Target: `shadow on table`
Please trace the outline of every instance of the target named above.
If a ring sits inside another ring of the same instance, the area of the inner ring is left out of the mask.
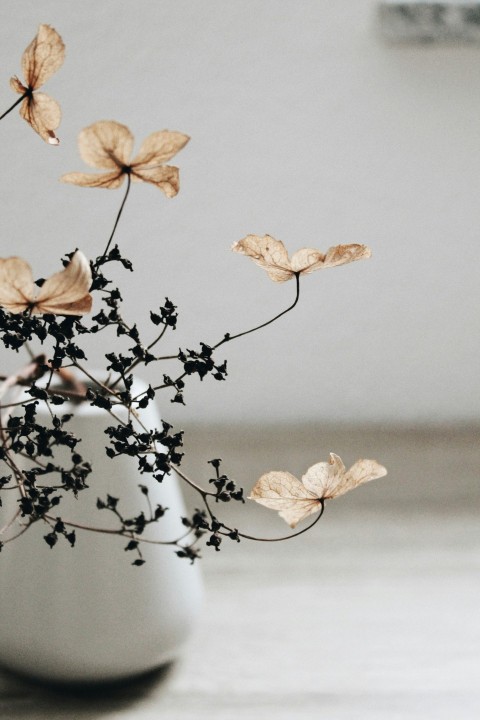
[[[123,710],[146,701],[154,695],[161,694],[166,687],[174,673],[175,662],[131,679],[105,683],[97,683],[53,684],[15,674],[3,669],[0,672],[0,717],[10,720],[25,718],[40,720],[64,720],[69,717],[81,720],[100,718],[104,715]]]

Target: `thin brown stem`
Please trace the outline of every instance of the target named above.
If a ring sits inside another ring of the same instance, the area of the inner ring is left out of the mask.
[[[211,347],[214,351],[222,345],[261,329],[271,324],[292,310],[298,304],[300,293],[300,274],[295,272],[296,290],[295,297],[293,303],[272,318],[265,322],[248,330],[231,335],[227,332],[222,339]],[[164,384],[162,385],[156,386],[152,389],[156,391],[172,386]],[[174,356],[165,356],[156,359],[158,360],[177,359],[178,355]],[[187,375],[184,373],[177,378],[177,381],[182,379]],[[138,399],[144,392],[134,398]]]
[[[219,531],[221,535],[227,535],[232,532],[235,532],[237,536],[246,539],[263,542],[280,542],[300,535],[307,531],[311,528],[319,521],[323,514],[324,510],[324,500],[320,498],[320,504],[319,513],[313,522],[301,530],[288,535],[275,538],[267,538],[255,536],[243,533],[222,523],[222,526],[226,532]],[[173,468],[180,478],[186,482],[191,487],[197,491],[201,496],[210,519],[214,518],[213,510],[212,512],[207,497],[215,497],[215,493],[205,490],[198,485],[176,467]]]
[[[129,193],[131,184],[131,180],[130,173],[127,173],[127,185],[125,194],[119,210],[115,220],[113,228],[104,251],[101,257],[102,258],[106,256],[109,250],[119,222],[121,216]],[[97,269],[98,267],[98,257],[94,267]]]
[[[16,534],[2,541],[4,545],[10,542],[11,542],[19,537],[25,533],[33,524],[33,522],[29,522]]]
[[[9,108],[1,115],[0,116],[0,120],[1,120],[7,115],[27,97],[28,93],[25,93],[19,97],[13,104],[10,108]]]
[[[117,529],[105,528],[89,526],[62,519],[63,524],[69,527],[86,531],[113,535],[117,535],[121,537],[125,537],[140,542],[159,545],[176,545],[188,536],[193,531],[190,529],[178,538],[170,541],[165,541],[148,539],[121,528]],[[57,518],[46,514],[44,517],[48,522],[55,522]]]
[[[146,351],[149,351],[161,340],[167,329],[167,326],[165,325],[161,333],[147,346]],[[142,358],[138,358],[124,371],[124,375],[129,373],[142,362]],[[111,389],[114,389],[117,384],[122,381],[122,376],[119,376],[110,386]],[[165,358],[157,358],[154,360],[160,360]],[[178,356],[172,356],[175,358]]]
[[[271,324],[284,315],[291,311],[298,303],[300,292],[300,274],[295,272],[296,290],[295,299],[291,305],[281,312],[279,313],[269,320],[246,331],[241,332],[234,335],[226,334],[223,339],[213,346],[212,350],[214,350],[226,343],[261,329]]]
[[[279,542],[293,538],[298,536],[308,531],[319,521],[323,514],[324,510],[324,500],[320,500],[320,506],[319,513],[316,517],[314,521],[301,530],[294,533],[288,535],[275,538],[264,538],[250,535],[243,533],[237,531],[238,536],[242,538],[256,541],[265,542]],[[233,529],[228,528],[229,532]]]
[[[208,496],[214,496],[214,493],[205,490],[189,478],[182,472],[181,472],[177,466],[171,467],[177,475],[185,482],[191,487],[197,491],[204,498]]]
[[[15,522],[19,516],[21,512],[22,511],[18,508],[12,517],[0,530],[0,535],[3,535]]]

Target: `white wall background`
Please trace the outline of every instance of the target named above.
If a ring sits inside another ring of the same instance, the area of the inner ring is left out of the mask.
[[[103,249],[124,191],[85,189],[57,183],[62,172],[87,169],[78,156],[75,139],[81,128],[99,119],[114,119],[129,125],[138,140],[163,127],[188,133],[193,139],[177,158],[181,171],[181,193],[169,201],[154,186],[134,185],[116,238],[139,272],[126,277],[126,315],[148,329],[148,309],[167,295],[179,305],[181,325],[164,350],[219,340],[225,331],[235,332],[265,320],[291,302],[294,283],[276,286],[250,261],[229,251],[231,243],[249,233],[269,233],[284,241],[291,251],[306,245],[325,249],[336,243],[364,242],[373,248],[373,259],[305,277],[300,307],[276,325],[224,348],[231,372],[227,383],[190,381],[186,409],[168,406],[165,416],[196,421],[290,421],[464,422],[478,420],[480,333],[478,320],[480,237],[480,47],[386,46],[376,34],[374,2],[342,0],[159,0],[125,1],[5,0],[0,6],[0,109],[6,109],[15,98],[8,85],[10,75],[20,72],[20,56],[41,22],[52,24],[62,35],[68,49],[65,65],[44,89],[62,104],[64,115],[58,148],[47,147],[14,112],[0,123],[0,255],[18,254],[30,260],[37,277],[57,271],[60,255],[78,245],[90,257]],[[89,347],[92,365],[98,364],[103,350],[98,341]],[[13,367],[11,355],[3,350],[0,359],[5,370]]]

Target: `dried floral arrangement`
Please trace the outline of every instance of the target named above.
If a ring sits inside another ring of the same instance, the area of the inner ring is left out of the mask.
[[[313,513],[316,519],[303,529],[277,538],[256,538],[224,523],[212,507],[230,501],[245,502],[243,490],[221,470],[221,460],[211,459],[214,476],[205,488],[181,471],[183,434],[164,421],[160,427],[149,428],[142,423],[142,412],[162,390],[170,394],[170,401],[184,404],[185,377],[209,375],[221,382],[227,376],[226,360],[217,360],[216,351],[223,345],[264,328],[292,310],[299,302],[301,278],[307,274],[370,257],[370,248],[359,244],[339,245],[324,252],[304,247],[290,257],[283,243],[271,237],[250,235],[234,243],[231,250],[251,258],[276,283],[295,280],[295,297],[289,307],[257,326],[236,334],[226,333],[214,346],[201,343],[199,349],[180,349],[176,355],[160,355],[157,349],[165,335],[176,329],[178,310],[170,298],[150,312],[154,338],[142,339],[135,323],[126,320],[120,290],[107,277],[108,266],[119,262],[128,273],[133,267],[113,239],[133,182],[145,182],[155,185],[170,199],[179,192],[179,168],[166,164],[190,141],[186,134],[164,130],[149,135],[132,159],[133,136],[126,126],[114,121],[99,121],[80,131],[79,150],[83,161],[100,173],[71,172],[60,177],[62,181],[84,187],[115,189],[127,185],[113,227],[102,253],[89,261],[78,248],[68,252],[62,262],[64,268],[47,279],[34,281],[28,262],[15,256],[0,260],[0,338],[8,351],[28,353],[28,362],[16,372],[0,379],[0,458],[5,469],[0,478],[0,495],[16,493],[16,509],[0,530],[0,549],[39,523],[45,526],[44,540],[52,549],[61,538],[74,546],[77,530],[103,532],[93,518],[91,528],[62,517],[62,495],[95,492],[90,459],[82,457],[80,439],[68,429],[72,414],[62,412],[63,404],[87,403],[106,412],[111,422],[106,431],[105,451],[112,463],[121,455],[137,458],[139,474],[150,474],[158,483],[168,482],[171,471],[198,493],[202,505],[189,517],[182,517],[183,535],[157,543],[171,546],[180,558],[198,559],[202,542],[218,551],[224,538],[269,541],[289,539],[311,528],[323,514],[325,500],[333,499],[366,482],[386,475],[385,468],[373,460],[358,460],[348,471],[337,454],[310,467],[300,480],[285,471],[266,472],[254,485],[248,498],[277,511],[292,529]],[[23,82],[13,76],[9,85],[21,97],[0,116],[1,120],[19,104],[20,115],[46,143],[57,146],[61,112],[57,102],[39,90],[63,64],[65,47],[60,35],[50,25],[42,25],[22,56]],[[151,505],[146,485],[139,485],[146,510],[133,516],[125,515],[121,498],[110,496],[96,500],[98,510],[111,512],[119,523],[115,532],[135,556],[132,565],[143,565],[142,548],[145,528],[160,522],[168,508]],[[120,349],[106,353],[104,375],[95,377],[84,364],[88,360],[81,346],[82,336],[110,332]],[[162,360],[178,361],[179,371],[175,377],[155,371],[147,390],[139,394],[132,393],[133,371],[143,365],[157,369]],[[49,422],[44,424],[38,419],[39,407],[48,409]],[[68,462],[58,463],[58,449],[68,453]],[[119,407],[127,410],[127,422],[117,417]]]

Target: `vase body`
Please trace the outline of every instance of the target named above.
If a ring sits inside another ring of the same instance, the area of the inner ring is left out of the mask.
[[[145,564],[137,567],[130,564],[137,557],[134,551],[125,551],[128,540],[115,535],[77,530],[74,548],[62,536],[51,550],[43,538],[51,529],[39,520],[26,533],[5,546],[0,556],[0,664],[18,672],[54,682],[87,682],[114,681],[146,672],[175,659],[189,635],[201,603],[202,589],[198,566],[177,557],[173,546],[141,544]],[[74,416],[65,427],[82,439],[77,449],[94,467],[87,479],[88,489],[80,492],[77,499],[71,492],[65,492],[57,511],[62,520],[115,530],[120,525],[111,512],[96,509],[97,498],[105,499],[108,494],[119,499],[118,508],[125,518],[148,512],[145,497],[138,488],[139,484],[148,486],[152,506],[159,504],[169,509],[146,537],[171,541],[186,532],[180,518],[186,514],[177,479],[168,475],[160,484],[149,475],[139,473],[137,459],[124,456],[111,459],[104,454],[108,439],[104,432],[106,427],[116,423],[107,412],[84,403],[73,407],[61,406],[59,415],[73,411]],[[142,423],[149,429],[160,427],[160,417],[151,403],[141,414]],[[46,424],[47,417],[39,407],[38,421]],[[147,388],[136,380],[135,393]],[[10,503],[10,513],[16,492],[9,491]]]

